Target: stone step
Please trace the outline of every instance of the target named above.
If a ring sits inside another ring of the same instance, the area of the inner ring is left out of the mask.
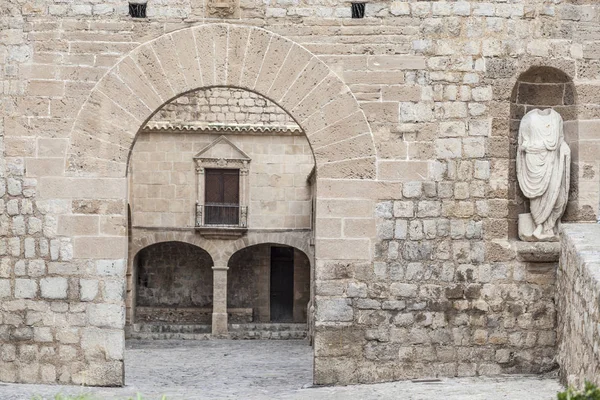
[[[166,324],[139,323],[131,325],[126,328],[127,339],[152,340],[206,340],[211,338],[211,325]],[[233,339],[290,340],[306,339],[307,335],[307,324],[285,323],[251,323],[249,324],[229,324],[229,338]]]

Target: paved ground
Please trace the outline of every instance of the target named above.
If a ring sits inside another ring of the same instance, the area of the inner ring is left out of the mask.
[[[144,394],[144,399],[159,399],[164,393],[170,400],[247,399],[322,400],[347,400],[351,399],[374,400],[430,400],[434,399],[455,400],[498,400],[502,399],[553,400],[561,387],[553,378],[528,377],[522,376],[515,377],[444,379],[438,383],[422,383],[402,382],[342,387],[310,387],[312,373],[311,350],[304,341],[169,341],[149,342],[133,341],[128,343],[126,354],[126,388],[89,388],[57,386],[0,384],[0,400],[31,400],[35,394],[49,400],[57,393],[69,394],[92,393],[99,399],[125,399],[138,393]]]

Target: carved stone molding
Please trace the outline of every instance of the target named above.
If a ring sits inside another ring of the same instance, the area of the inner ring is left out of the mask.
[[[195,222],[196,230],[204,236],[215,238],[228,239],[235,238],[246,232],[248,226],[249,182],[249,165],[251,161],[250,157],[225,136],[221,136],[201,150],[194,158],[197,182],[196,218]],[[205,226],[203,208],[205,205],[205,168],[234,169],[239,170],[239,197],[240,217],[239,224],[235,226],[225,227],[219,227]]]
[[[239,2],[236,0],[207,0],[207,12],[209,17],[218,18],[230,18],[236,16],[236,12],[239,7]]]

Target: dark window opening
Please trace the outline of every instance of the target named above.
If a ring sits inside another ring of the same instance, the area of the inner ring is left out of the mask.
[[[352,2],[351,5],[352,14],[352,18],[364,18],[365,14],[366,3],[364,2]]]
[[[133,18],[146,18],[146,12],[147,4],[145,3],[129,3],[129,15]]]
[[[239,225],[240,208],[239,201],[239,170],[235,169],[205,169],[205,206],[204,219],[205,225]]]

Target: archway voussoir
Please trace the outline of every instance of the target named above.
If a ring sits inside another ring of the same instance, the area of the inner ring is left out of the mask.
[[[321,131],[327,127],[327,123],[323,114],[322,110],[318,110],[315,112],[306,119],[302,121],[301,125],[308,136],[311,137],[313,136],[315,132]]]
[[[198,88],[203,86],[202,77],[199,65],[197,50],[192,31],[188,30],[180,30],[171,34],[173,42],[175,43],[175,51],[177,55],[179,63],[182,69],[188,88]]]
[[[214,46],[215,28],[212,26],[202,26],[201,28],[193,30],[200,69],[203,85],[207,87],[215,85],[215,51]]]
[[[354,113],[360,109],[356,100],[352,93],[348,90],[340,94],[324,106],[322,111],[325,116],[326,123],[329,125]]]
[[[267,93],[272,85],[292,46],[291,42],[280,37],[273,37],[270,42],[269,47],[265,56],[262,67],[255,84],[254,89],[258,92],[263,93]]]
[[[152,42],[153,49],[160,63],[164,75],[168,80],[175,94],[178,94],[184,92],[189,89],[184,73],[178,61],[179,57],[176,51],[176,46],[171,35],[165,35]]]
[[[141,121],[145,120],[147,116],[151,114],[153,110],[149,109],[140,99],[140,98],[130,92],[123,93],[123,88],[124,84],[115,74],[109,74],[101,81],[98,87],[98,90],[108,97],[117,105],[128,113],[134,116],[137,120]]]
[[[353,137],[371,132],[367,121],[362,111],[358,110],[352,114],[328,126],[317,132],[312,131],[307,133],[310,142],[313,148],[321,147]]]
[[[81,134],[74,135],[72,139],[73,146],[80,150],[82,155],[91,154],[100,159],[106,159],[115,162],[126,163],[129,153],[129,149],[110,142],[104,141],[96,137],[80,133]]]
[[[116,67],[115,74],[133,94],[141,100],[150,110],[154,110],[161,106],[164,102],[160,97],[146,81],[142,71],[131,57],[125,57]]]
[[[227,59],[228,59],[227,66],[227,80],[226,84],[229,86],[239,86],[243,67],[247,49],[249,36],[252,28],[233,26],[229,28],[229,37]]]
[[[332,74],[330,69],[323,63],[315,57],[310,60],[310,61],[306,67],[295,81],[291,85],[279,103],[282,107],[290,112],[310,93],[315,89],[320,82],[332,75],[331,78],[339,79]]]
[[[167,77],[161,67],[158,59],[154,52],[152,44],[151,43],[145,45],[138,49],[136,51],[131,57],[147,79],[147,83],[149,83],[164,103],[175,96],[176,94],[171,86]]]
[[[330,162],[341,161],[346,158],[375,157],[375,152],[373,146],[373,142],[370,134],[367,133],[362,135],[336,142],[326,146],[315,148],[313,148],[314,154],[316,159],[322,162]]]
[[[81,131],[90,136],[111,142],[119,142],[129,147],[141,122],[135,117],[128,113],[117,105],[108,97],[100,91],[95,91],[84,105],[78,119],[75,123],[73,128],[73,132]],[[116,127],[111,123],[115,121],[124,121]],[[125,138],[123,142],[114,138]]]
[[[240,86],[252,90],[254,88],[270,43],[272,36],[273,35],[263,30],[257,29],[251,30],[248,45],[248,51],[247,51],[240,81]]]
[[[337,99],[340,94],[347,88],[343,82],[335,75],[331,73],[322,81],[290,112],[297,117],[299,121],[303,121],[316,111],[322,109],[327,104]],[[344,115],[340,115],[337,119],[341,119]]]
[[[220,24],[214,26],[214,47],[215,51],[214,55],[215,69],[215,84],[223,86],[227,84],[227,78],[228,40],[229,30],[228,25]]]
[[[270,88],[267,93],[267,96],[276,102],[280,102],[285,93],[292,87],[301,74],[309,65],[312,61],[317,62],[318,60],[310,53],[296,44],[292,44],[289,53],[279,71]]]

